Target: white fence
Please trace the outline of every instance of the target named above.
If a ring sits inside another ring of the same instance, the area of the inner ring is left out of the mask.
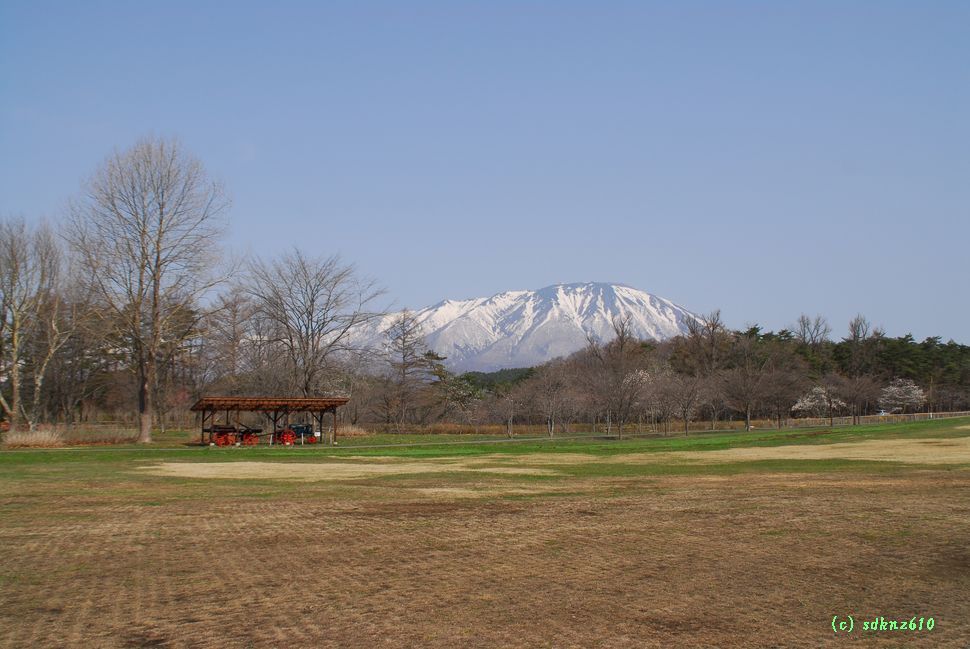
[[[900,423],[906,423],[938,419],[944,419],[970,416],[970,411],[949,412],[873,415],[859,416],[855,418],[851,416],[839,416],[832,418],[801,418],[788,420],[787,427],[793,428],[806,427],[845,426],[857,424],[876,424],[883,423],[887,424]]]

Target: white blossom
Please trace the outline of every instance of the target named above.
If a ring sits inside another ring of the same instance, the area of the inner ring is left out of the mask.
[[[792,408],[792,412],[807,414],[818,417],[821,417],[834,412],[843,410],[847,408],[847,404],[843,401],[835,396],[831,391],[822,386],[817,385],[799,399]]]
[[[916,409],[925,402],[925,395],[923,390],[910,379],[897,378],[882,390],[879,403],[882,408],[890,412],[897,411],[904,411],[910,408]]]

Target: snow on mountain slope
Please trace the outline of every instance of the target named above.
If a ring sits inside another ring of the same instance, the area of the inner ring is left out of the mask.
[[[612,324],[614,317],[629,317],[633,334],[643,339],[661,340],[686,332],[686,322],[695,315],[670,301],[624,285],[601,283],[575,283],[554,285],[535,291],[509,291],[489,297],[457,301],[448,300],[416,312],[429,346],[447,359],[446,364],[455,371],[490,371],[502,368],[534,366],[579,350],[586,344],[587,333],[602,342],[614,338]],[[390,314],[371,325],[363,335],[369,345],[380,346],[383,333],[397,314]]]

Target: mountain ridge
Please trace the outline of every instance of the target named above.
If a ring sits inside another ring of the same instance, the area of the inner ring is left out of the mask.
[[[445,299],[433,305],[413,312],[422,329],[429,347],[447,358],[446,364],[454,371],[492,371],[504,368],[534,366],[574,352],[586,345],[587,335],[602,343],[614,338],[613,321],[615,317],[629,317],[631,330],[637,337],[650,340],[663,340],[686,332],[688,319],[698,317],[679,304],[624,284],[601,282],[556,283],[539,289],[505,291],[491,296],[459,300]],[[398,314],[393,312],[371,324],[363,335],[369,346],[381,347],[383,334]]]

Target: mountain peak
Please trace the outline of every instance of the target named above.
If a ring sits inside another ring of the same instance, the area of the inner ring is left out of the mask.
[[[592,282],[582,282],[560,283],[555,284],[533,291],[536,293],[543,293],[549,291],[557,291],[561,290],[568,291],[593,291],[614,290],[617,288],[630,288],[623,284],[612,282],[600,282],[594,281]]]
[[[662,340],[687,332],[686,323],[695,315],[670,301],[623,284],[602,282],[577,282],[555,284],[533,291],[513,290],[487,297],[464,300],[446,300],[416,312],[429,346],[438,353],[447,357],[447,364],[455,371],[490,371],[503,368],[534,366],[577,351],[585,345],[588,336],[600,341],[608,341],[614,337],[613,322],[616,317],[628,317],[633,334],[643,339]],[[393,319],[394,313],[384,318],[371,335],[380,336]]]

